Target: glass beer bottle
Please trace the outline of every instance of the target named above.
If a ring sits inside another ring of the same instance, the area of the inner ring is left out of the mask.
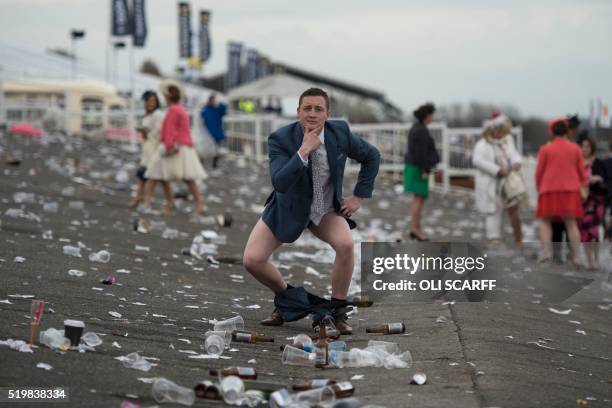
[[[219,375],[223,377],[232,376],[236,376],[242,379],[255,380],[257,379],[257,373],[255,368],[249,367],[230,367],[221,370],[213,369],[209,370],[210,376],[217,376]]]
[[[405,332],[405,327],[404,323],[389,323],[384,325],[369,328],[365,328],[367,333],[379,333],[387,335],[390,334],[397,334]]]

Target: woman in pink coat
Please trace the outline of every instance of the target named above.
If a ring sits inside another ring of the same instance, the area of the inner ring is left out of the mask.
[[[583,215],[581,187],[588,182],[584,169],[583,156],[580,147],[568,139],[568,121],[564,118],[552,120],[549,124],[549,130],[552,134],[553,139],[539,150],[536,172],[536,186],[538,193],[538,200],[536,217],[541,219],[540,228],[540,238],[542,246],[539,263],[551,259],[550,245],[552,238],[551,221],[564,221],[572,249],[573,264],[578,265],[577,259],[579,252],[580,234],[577,222]]]

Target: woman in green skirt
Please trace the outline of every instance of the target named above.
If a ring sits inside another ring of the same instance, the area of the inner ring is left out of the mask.
[[[414,194],[411,210],[411,221],[410,238],[422,241],[427,240],[421,228],[421,218],[425,200],[428,196],[429,192],[429,186],[428,182],[430,173],[440,160],[434,141],[427,127],[433,120],[433,116],[435,109],[434,104],[428,103],[421,106],[416,110],[413,113],[417,121],[410,129],[407,139],[407,150],[405,156],[404,181],[404,191]]]

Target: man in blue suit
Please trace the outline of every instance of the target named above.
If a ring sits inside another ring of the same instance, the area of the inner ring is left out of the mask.
[[[322,89],[312,88],[305,91],[300,97],[297,111],[299,120],[272,133],[268,140],[270,174],[274,190],[267,200],[263,214],[252,230],[245,248],[243,261],[246,269],[260,282],[276,293],[284,291],[290,286],[284,281],[280,272],[269,261],[271,254],[284,243],[291,243],[298,239],[304,229],[308,228],[315,236],[331,245],[336,253],[331,276],[332,299],[346,300],[354,266],[353,241],[350,230],[356,224],[349,218],[360,208],[363,198],[371,198],[379,166],[380,156],[376,148],[351,133],[347,123],[343,121],[328,120],[330,114],[329,97]],[[347,157],[360,162],[361,167],[353,195],[347,198],[342,198],[342,185]],[[339,311],[334,314],[335,326],[342,335],[352,333],[345,314]],[[262,325],[279,326],[284,321],[276,309],[270,317],[262,321]]]

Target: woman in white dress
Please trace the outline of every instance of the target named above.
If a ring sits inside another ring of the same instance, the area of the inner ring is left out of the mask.
[[[141,125],[138,129],[142,135],[141,156],[139,167],[136,174],[137,178],[137,191],[136,195],[129,203],[129,207],[134,208],[138,206],[144,199],[145,185],[147,180],[145,176],[146,171],[153,156],[156,152],[160,143],[160,131],[164,117],[164,113],[160,110],[160,103],[157,94],[153,91],[148,90],[141,96],[145,104],[145,115],[142,120]]]
[[[524,195],[518,195],[509,199],[504,196],[503,184],[507,181],[510,174],[520,170],[522,159],[515,147],[510,131],[511,125],[508,118],[503,114],[494,119],[487,121],[483,128],[483,136],[475,146],[472,161],[477,171],[475,182],[475,200],[478,211],[485,215],[486,231],[487,240],[500,241],[503,211],[507,209],[513,230],[514,244],[519,249],[522,244],[522,231],[519,208],[520,202],[524,200]]]
[[[167,80],[162,83],[162,92],[166,100],[168,107],[160,132],[161,142],[157,151],[153,156],[145,175],[149,179],[147,183],[147,192],[145,200],[145,208],[150,209],[154,189],[157,181],[161,182],[167,202],[162,212],[166,215],[172,214],[174,210],[174,198],[168,182],[180,179],[185,182],[195,201],[196,205],[195,212],[201,215],[204,211],[204,201],[199,191],[196,181],[207,177],[193,146],[193,141],[190,131],[189,115],[180,102],[182,95],[180,84]]]

